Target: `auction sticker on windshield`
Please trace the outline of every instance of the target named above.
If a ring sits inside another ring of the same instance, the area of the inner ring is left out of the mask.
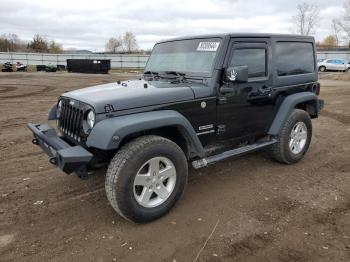
[[[213,52],[217,51],[217,50],[219,46],[220,42],[200,42],[197,48],[197,51],[215,51]]]

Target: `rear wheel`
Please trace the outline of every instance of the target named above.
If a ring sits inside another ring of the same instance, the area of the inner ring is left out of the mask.
[[[324,72],[326,71],[326,67],[324,66],[320,66],[319,69],[319,71]]]
[[[280,132],[277,143],[273,145],[270,149],[271,156],[276,160],[283,163],[290,164],[295,163],[302,159],[304,155],[307,151],[309,147],[311,141],[312,133],[312,123],[309,114],[303,110],[295,109],[290,115],[287,120],[284,124]]]
[[[153,220],[167,213],[175,204],[182,194],[187,181],[187,161],[183,152],[178,145],[171,141],[162,137],[156,136],[145,136],[136,139],[123,146],[112,160],[109,166],[106,177],[105,186],[107,196],[113,208],[123,217],[134,222],[145,222]]]

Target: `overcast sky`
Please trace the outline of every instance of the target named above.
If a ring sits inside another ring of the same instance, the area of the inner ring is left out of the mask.
[[[208,0],[141,0],[137,1],[127,0],[101,0],[97,1],[83,0],[38,1],[18,0],[0,0],[0,34],[7,33],[16,33],[21,39],[30,40],[36,32],[51,40],[53,39],[63,44],[64,48],[88,49],[94,51],[103,51],[105,44],[109,37],[119,35],[126,31],[132,31],[137,37],[138,44],[142,48],[152,48],[153,44],[160,40],[178,36],[224,32],[256,32],[293,33],[293,26],[292,17],[295,13],[296,5],[305,1],[305,0]],[[321,19],[316,31],[316,40],[321,40],[331,32],[330,26],[332,18],[342,17],[342,6],[345,0],[307,0],[308,3],[315,3],[321,7]]]

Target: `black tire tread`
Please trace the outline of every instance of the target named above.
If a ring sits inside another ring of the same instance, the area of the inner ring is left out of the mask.
[[[284,124],[281,130],[276,143],[271,146],[269,151],[272,158],[281,163],[288,164],[292,164],[296,162],[297,161],[289,160],[287,156],[285,150],[286,139],[288,139],[290,134],[290,128],[293,123],[298,116],[304,115],[308,115],[307,116],[311,124],[311,120],[309,114],[303,110],[299,109],[294,109]],[[305,152],[307,151],[308,146],[307,144]],[[309,139],[311,140],[311,136]],[[312,134],[312,129],[311,132]]]
[[[124,200],[118,196],[117,189],[119,184],[120,172],[122,172],[124,166],[127,160],[133,155],[141,151],[145,147],[156,142],[165,142],[173,146],[182,151],[179,146],[170,140],[163,137],[152,135],[148,135],[139,137],[129,142],[122,147],[116,154],[111,161],[106,174],[105,185],[106,194],[109,201],[112,206],[117,212],[120,215],[126,219],[133,222],[133,221],[123,214],[120,208],[118,203],[120,203]]]
[[[319,71],[323,72],[325,72],[327,71],[327,68],[324,66],[320,66],[319,69]],[[324,68],[324,70],[322,71],[321,68]]]

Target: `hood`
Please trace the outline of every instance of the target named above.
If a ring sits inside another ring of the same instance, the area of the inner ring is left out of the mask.
[[[170,103],[196,99],[196,93],[200,94],[201,97],[209,92],[208,86],[195,84],[195,88],[191,87],[186,83],[173,84],[168,82],[154,81],[150,82],[143,80],[130,80],[119,83],[111,83],[89,87],[65,93],[61,96],[84,102],[94,107],[96,113],[105,113],[105,105],[112,105],[115,111],[142,107]],[[144,87],[147,83],[147,88]]]

